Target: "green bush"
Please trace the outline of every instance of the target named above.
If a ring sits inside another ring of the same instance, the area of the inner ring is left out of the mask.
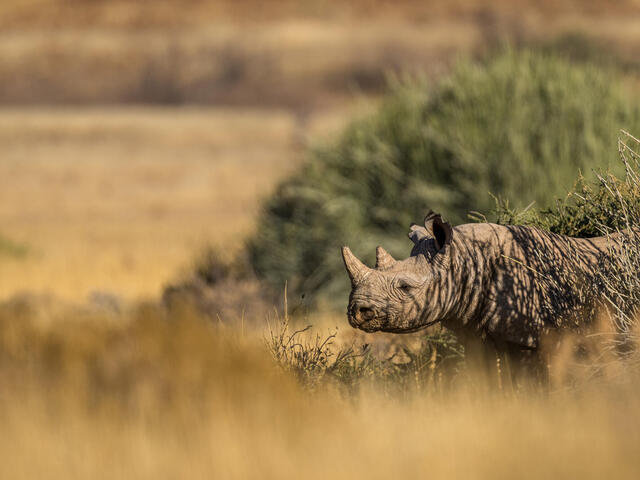
[[[0,234],[0,257],[4,256],[21,258],[26,256],[28,252],[27,246],[22,244],[17,243],[5,237]]]
[[[592,237],[621,232],[623,238],[618,247],[610,250],[605,270],[596,272],[598,287],[596,291],[600,308],[604,307],[609,313],[616,334],[607,339],[615,347],[617,352],[630,356],[637,355],[640,342],[638,326],[640,313],[640,141],[625,132],[619,142],[620,163],[625,173],[619,178],[611,174],[598,174],[596,180],[589,182],[581,177],[567,196],[550,207],[542,210],[530,209],[520,210],[511,208],[506,202],[498,202],[496,210],[496,222],[502,224],[515,224],[535,226],[555,233],[578,237]]]
[[[637,178],[627,176],[622,180],[611,174],[599,174],[597,182],[588,182],[580,175],[575,185],[565,198],[557,200],[553,206],[542,209],[527,208],[523,209],[512,208],[508,201],[498,200],[493,212],[494,222],[503,225],[521,225],[534,226],[555,233],[574,237],[589,238],[623,230],[637,224],[636,220],[640,218],[640,184]],[[486,221],[485,216],[477,216],[478,221]]]
[[[489,211],[493,205],[492,193],[511,200],[516,208],[534,202],[542,208],[570,188],[579,170],[589,175],[593,167],[607,168],[610,160],[615,158],[615,141],[619,128],[640,129],[640,111],[622,96],[616,75],[588,65],[575,65],[550,54],[508,50],[482,64],[462,63],[432,91],[419,82],[395,85],[374,115],[352,122],[335,142],[313,149],[302,169],[280,185],[264,207],[255,235],[248,245],[251,263],[259,276],[279,291],[288,280],[290,290],[343,307],[349,287],[338,249],[346,243],[363,259],[372,263],[375,245],[382,244],[394,255],[405,256],[410,248],[405,235],[410,222],[419,222],[429,208],[442,213],[454,223],[464,222],[469,211]]]

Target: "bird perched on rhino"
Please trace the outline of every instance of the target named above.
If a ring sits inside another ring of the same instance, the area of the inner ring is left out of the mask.
[[[612,257],[611,252],[621,241],[621,234],[585,239],[558,235],[532,227],[483,223],[453,226],[431,211],[424,220],[424,226],[411,225],[409,235],[414,245],[409,258],[397,261],[381,247],[377,247],[375,268],[369,268],[356,258],[347,246],[342,249],[343,258],[352,286],[347,315],[351,326],[369,332],[380,331],[400,333],[414,332],[439,322],[457,334],[467,350],[479,342],[495,351],[505,352],[517,360],[539,350],[544,333],[564,327],[580,327],[594,310],[590,301],[595,298],[601,275]]]

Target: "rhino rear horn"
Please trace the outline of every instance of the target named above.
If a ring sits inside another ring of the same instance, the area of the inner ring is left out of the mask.
[[[417,225],[412,223],[410,226],[410,230],[408,236],[412,241],[417,246],[420,242],[422,240],[429,237],[424,227]]]
[[[396,261],[383,247],[379,246],[376,249],[376,264],[375,268],[380,270],[384,270],[392,267],[396,262]]]
[[[352,286],[356,286],[368,273],[370,269],[365,265],[353,254],[349,248],[345,246],[342,249],[342,255],[344,262],[346,268],[350,278]]]

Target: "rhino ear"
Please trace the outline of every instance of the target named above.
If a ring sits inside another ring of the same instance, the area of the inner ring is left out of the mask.
[[[432,234],[433,238],[434,238],[437,251],[440,251],[448,245],[450,245],[453,235],[453,230],[450,224],[442,219],[441,215],[435,213],[430,211],[425,218],[425,229]]]
[[[429,210],[424,219],[424,223],[426,228],[430,228],[427,226],[429,222],[431,222],[436,216],[440,216],[433,211],[434,210]]]

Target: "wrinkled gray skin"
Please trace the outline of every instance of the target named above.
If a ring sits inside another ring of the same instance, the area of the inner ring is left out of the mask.
[[[350,325],[368,332],[381,331],[399,333],[413,332],[438,322],[457,333],[460,339],[478,338],[501,351],[534,351],[539,348],[542,335],[550,330],[580,324],[587,309],[586,292],[593,292],[596,287],[596,272],[606,267],[609,240],[617,242],[616,236],[581,239],[557,235],[531,227],[488,224],[469,224],[453,227],[431,212],[425,219],[425,227],[412,225],[409,235],[414,244],[410,257],[398,262],[378,246],[376,267],[372,269],[361,263],[347,247],[343,247],[343,258],[352,283],[352,289],[347,313]]]

